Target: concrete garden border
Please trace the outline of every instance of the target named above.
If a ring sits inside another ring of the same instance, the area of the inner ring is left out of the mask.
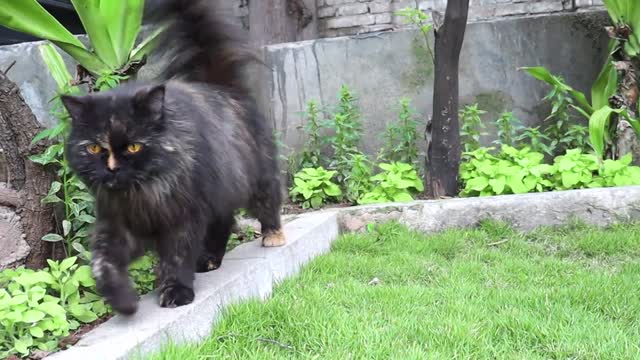
[[[332,243],[341,232],[362,230],[370,222],[397,220],[417,230],[433,232],[453,227],[470,227],[487,218],[503,220],[522,230],[531,230],[539,226],[563,224],[572,219],[578,219],[599,226],[640,219],[640,186],[476,198],[420,201],[401,204],[388,204],[326,210],[293,217],[284,227],[289,243],[281,248],[262,248],[257,241],[241,245],[229,252],[221,268],[212,272],[198,275],[196,279],[196,300],[191,305],[174,309],[159,308],[154,293],[143,296],[138,314],[129,319],[116,316],[88,333],[74,346],[67,350],[53,354],[46,358],[61,360],[82,359],[126,359],[158,350],[165,342],[182,343],[200,340],[210,334],[213,322],[219,317],[224,307],[245,299],[269,297],[276,283],[297,273],[302,265],[316,256],[328,252]]]

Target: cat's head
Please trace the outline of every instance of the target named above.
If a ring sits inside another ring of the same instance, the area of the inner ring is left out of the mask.
[[[142,185],[175,166],[175,149],[167,145],[167,139],[164,106],[165,89],[163,85],[149,85],[147,86],[122,86],[115,90],[83,96],[63,96],[61,100],[71,116],[71,131],[67,143],[66,152],[70,167],[89,187],[122,190]]]

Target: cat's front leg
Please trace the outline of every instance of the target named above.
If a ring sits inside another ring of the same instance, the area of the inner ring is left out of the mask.
[[[160,306],[172,308],[189,304],[194,301],[195,295],[193,285],[195,269],[195,263],[194,258],[196,246],[195,240],[201,237],[201,231],[194,231],[195,224],[190,224],[181,229],[178,229],[160,238],[157,247],[160,260],[159,267],[159,298]]]
[[[132,257],[131,255],[132,249],[127,245],[126,235],[118,232],[113,225],[102,223],[97,223],[95,237],[92,246],[92,256],[91,265],[93,274],[98,292],[112,306],[115,311],[125,315],[131,315],[137,311],[138,303],[138,297],[128,274],[128,267]]]

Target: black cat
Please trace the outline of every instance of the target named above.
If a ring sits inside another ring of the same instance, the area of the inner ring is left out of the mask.
[[[161,45],[170,55],[163,79],[154,83],[130,82],[111,91],[81,96],[65,96],[61,99],[72,117],[72,127],[66,150],[70,166],[95,195],[97,220],[92,241],[92,267],[98,290],[117,312],[130,315],[137,310],[137,297],[128,275],[128,265],[148,249],[156,250],[160,259],[158,278],[161,307],[174,307],[191,303],[194,298],[193,284],[194,272],[212,270],[220,266],[237,209],[246,208],[261,221],[264,247],[285,245],[279,214],[282,198],[275,144],[272,129],[259,113],[253,100],[241,83],[242,69],[248,58],[238,51],[228,34],[229,27],[218,22],[211,0],[167,0],[153,3],[156,10],[155,23],[171,21]]]

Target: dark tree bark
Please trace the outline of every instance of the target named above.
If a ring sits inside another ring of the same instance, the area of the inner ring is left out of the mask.
[[[52,231],[54,227],[52,207],[41,204],[41,200],[48,192],[51,183],[54,177],[52,173],[41,166],[30,161],[27,157],[44,151],[45,146],[31,146],[30,144],[35,135],[43,129],[20,94],[18,86],[10,80],[0,70],[0,147],[3,151],[6,159],[8,188],[0,191],[0,205],[15,208],[26,235],[25,240],[31,248],[30,253],[26,260],[26,265],[30,267],[41,267],[46,264],[46,260],[51,254],[51,244],[40,239],[46,234]]]
[[[625,52],[622,46],[629,38],[631,31],[627,26],[606,27],[608,35],[613,39],[619,41],[620,45],[612,55],[613,63],[618,75],[618,84],[616,93],[609,100],[610,104],[612,108],[625,108],[632,118],[638,118],[637,110],[640,93],[638,74],[640,67],[640,59],[637,57],[630,58]],[[618,116],[612,116],[611,123],[613,141],[612,148],[608,150],[607,156],[610,158],[619,158],[630,153],[633,155],[633,159],[634,165],[640,165],[640,142],[634,130],[628,121]]]
[[[259,47],[267,45],[303,40],[315,38],[317,34],[316,9],[315,0],[251,0],[249,3],[249,25],[250,37],[252,45]]]
[[[435,30],[435,51],[433,117],[430,125],[426,130],[426,137],[429,143],[427,151],[427,196],[434,198],[457,195],[458,190],[458,176],[461,153],[460,144],[458,109],[459,101],[459,85],[458,78],[459,58],[464,38],[468,14],[469,0],[448,0],[443,25]]]

